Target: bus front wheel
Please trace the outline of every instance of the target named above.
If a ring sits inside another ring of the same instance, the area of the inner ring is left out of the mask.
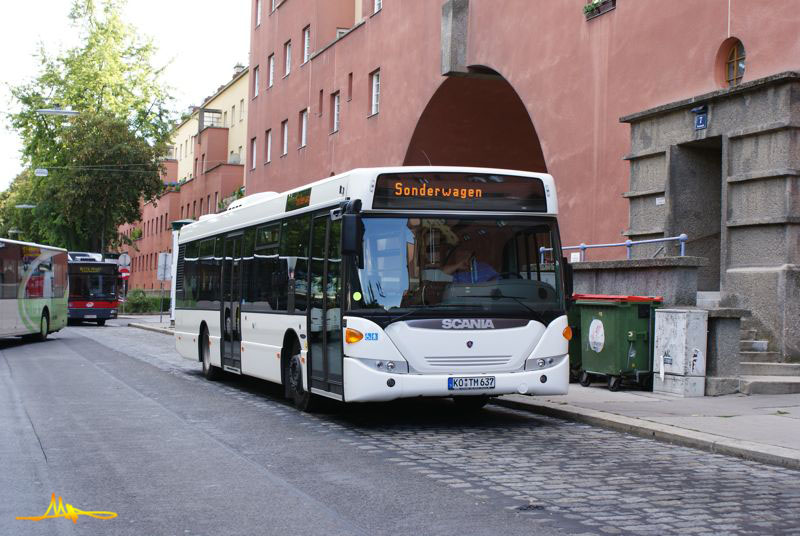
[[[97,320],[97,325],[101,327],[105,325],[106,321],[105,319],[99,319],[101,320]]]
[[[304,412],[310,412],[314,410],[316,400],[311,393],[304,389],[302,379],[302,366],[301,357],[298,352],[288,360],[286,367],[285,376],[288,386],[288,392],[290,397],[293,401],[296,408]]]

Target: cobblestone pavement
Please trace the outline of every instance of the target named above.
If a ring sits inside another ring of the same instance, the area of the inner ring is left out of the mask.
[[[273,417],[293,421],[304,428],[305,433],[339,441],[365,453],[365,463],[389,464],[407,471],[408,477],[433,479],[444,490],[471,495],[477,503],[493,505],[512,516],[530,518],[531,527],[548,527],[573,534],[732,535],[800,534],[800,472],[686,448],[589,426],[493,406],[472,415],[459,414],[448,401],[407,401],[389,404],[333,406],[318,414],[299,414],[278,398],[278,389],[265,396],[263,382],[241,379],[210,384],[197,375],[199,364],[179,358],[171,349],[171,338],[138,330],[112,327],[105,330],[81,330],[81,334],[101,342],[114,331],[121,349],[138,358],[189,381],[205,383],[208,389],[219,390]]]

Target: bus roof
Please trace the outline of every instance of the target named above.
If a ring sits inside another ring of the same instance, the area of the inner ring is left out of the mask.
[[[558,213],[556,188],[553,178],[549,174],[492,168],[441,166],[400,166],[396,167],[358,168],[280,193],[263,192],[246,197],[232,204],[230,209],[220,213],[201,216],[201,220],[180,228],[180,243],[212,236],[274,219],[278,219],[287,214],[287,204],[302,198],[302,207],[292,210],[290,214],[300,214],[333,205],[351,199],[361,199],[363,212],[380,211],[386,213],[387,209],[372,209],[377,179],[379,175],[406,173],[412,174],[457,173],[513,176],[539,179],[543,185],[546,210],[535,212],[535,215],[555,217]],[[427,212],[446,213],[462,213],[474,211],[441,209]],[[410,208],[404,211],[419,212],[415,209]]]
[[[33,247],[37,247],[41,249],[45,249],[67,253],[66,249],[45,245],[36,243],[26,242],[9,239],[4,238],[0,238],[0,242],[5,243],[24,246]]]

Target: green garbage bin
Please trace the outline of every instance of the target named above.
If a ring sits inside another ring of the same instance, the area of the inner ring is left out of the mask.
[[[581,320],[580,307],[573,301],[567,313],[568,324],[572,331],[572,337],[569,342],[568,350],[569,354],[570,382],[578,381],[580,377],[582,366],[581,339]]]
[[[575,295],[575,305],[580,309],[581,327],[581,363],[582,370],[579,381],[582,385],[587,386],[597,377],[606,378],[609,390],[617,391],[623,383],[634,383],[645,389],[650,389],[652,385],[652,356],[655,309],[659,307],[663,301],[662,297],[639,296],[584,295]]]

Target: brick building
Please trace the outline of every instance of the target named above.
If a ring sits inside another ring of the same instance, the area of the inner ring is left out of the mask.
[[[800,41],[795,36],[800,17],[793,1],[708,0],[665,4],[658,0],[603,0],[596,10],[584,13],[584,1],[472,0],[425,1],[367,0],[252,0],[249,100],[245,183],[248,192],[279,191],[355,167],[428,163],[501,167],[550,172],[556,180],[562,213],[560,223],[565,244],[600,243],[688,234],[687,253],[710,259],[699,278],[699,289],[717,294],[720,303],[752,310],[753,324],[782,358],[800,358],[800,172],[796,109],[800,104]],[[635,256],[665,255],[667,249],[634,249]],[[625,255],[608,249],[593,258]]]
[[[175,129],[170,159],[165,160],[164,182],[167,187],[165,192],[157,202],[142,204],[142,220],[134,225],[123,226],[119,231],[134,239],[132,247],[126,248],[132,259],[129,288],[158,289],[157,270],[158,253],[172,251],[172,221],[180,219],[193,219],[223,209],[233,196],[243,185],[243,160],[247,128],[248,68],[237,66],[232,79],[204,101],[200,107],[193,107],[191,112]],[[169,288],[170,283],[165,281],[164,288]]]

